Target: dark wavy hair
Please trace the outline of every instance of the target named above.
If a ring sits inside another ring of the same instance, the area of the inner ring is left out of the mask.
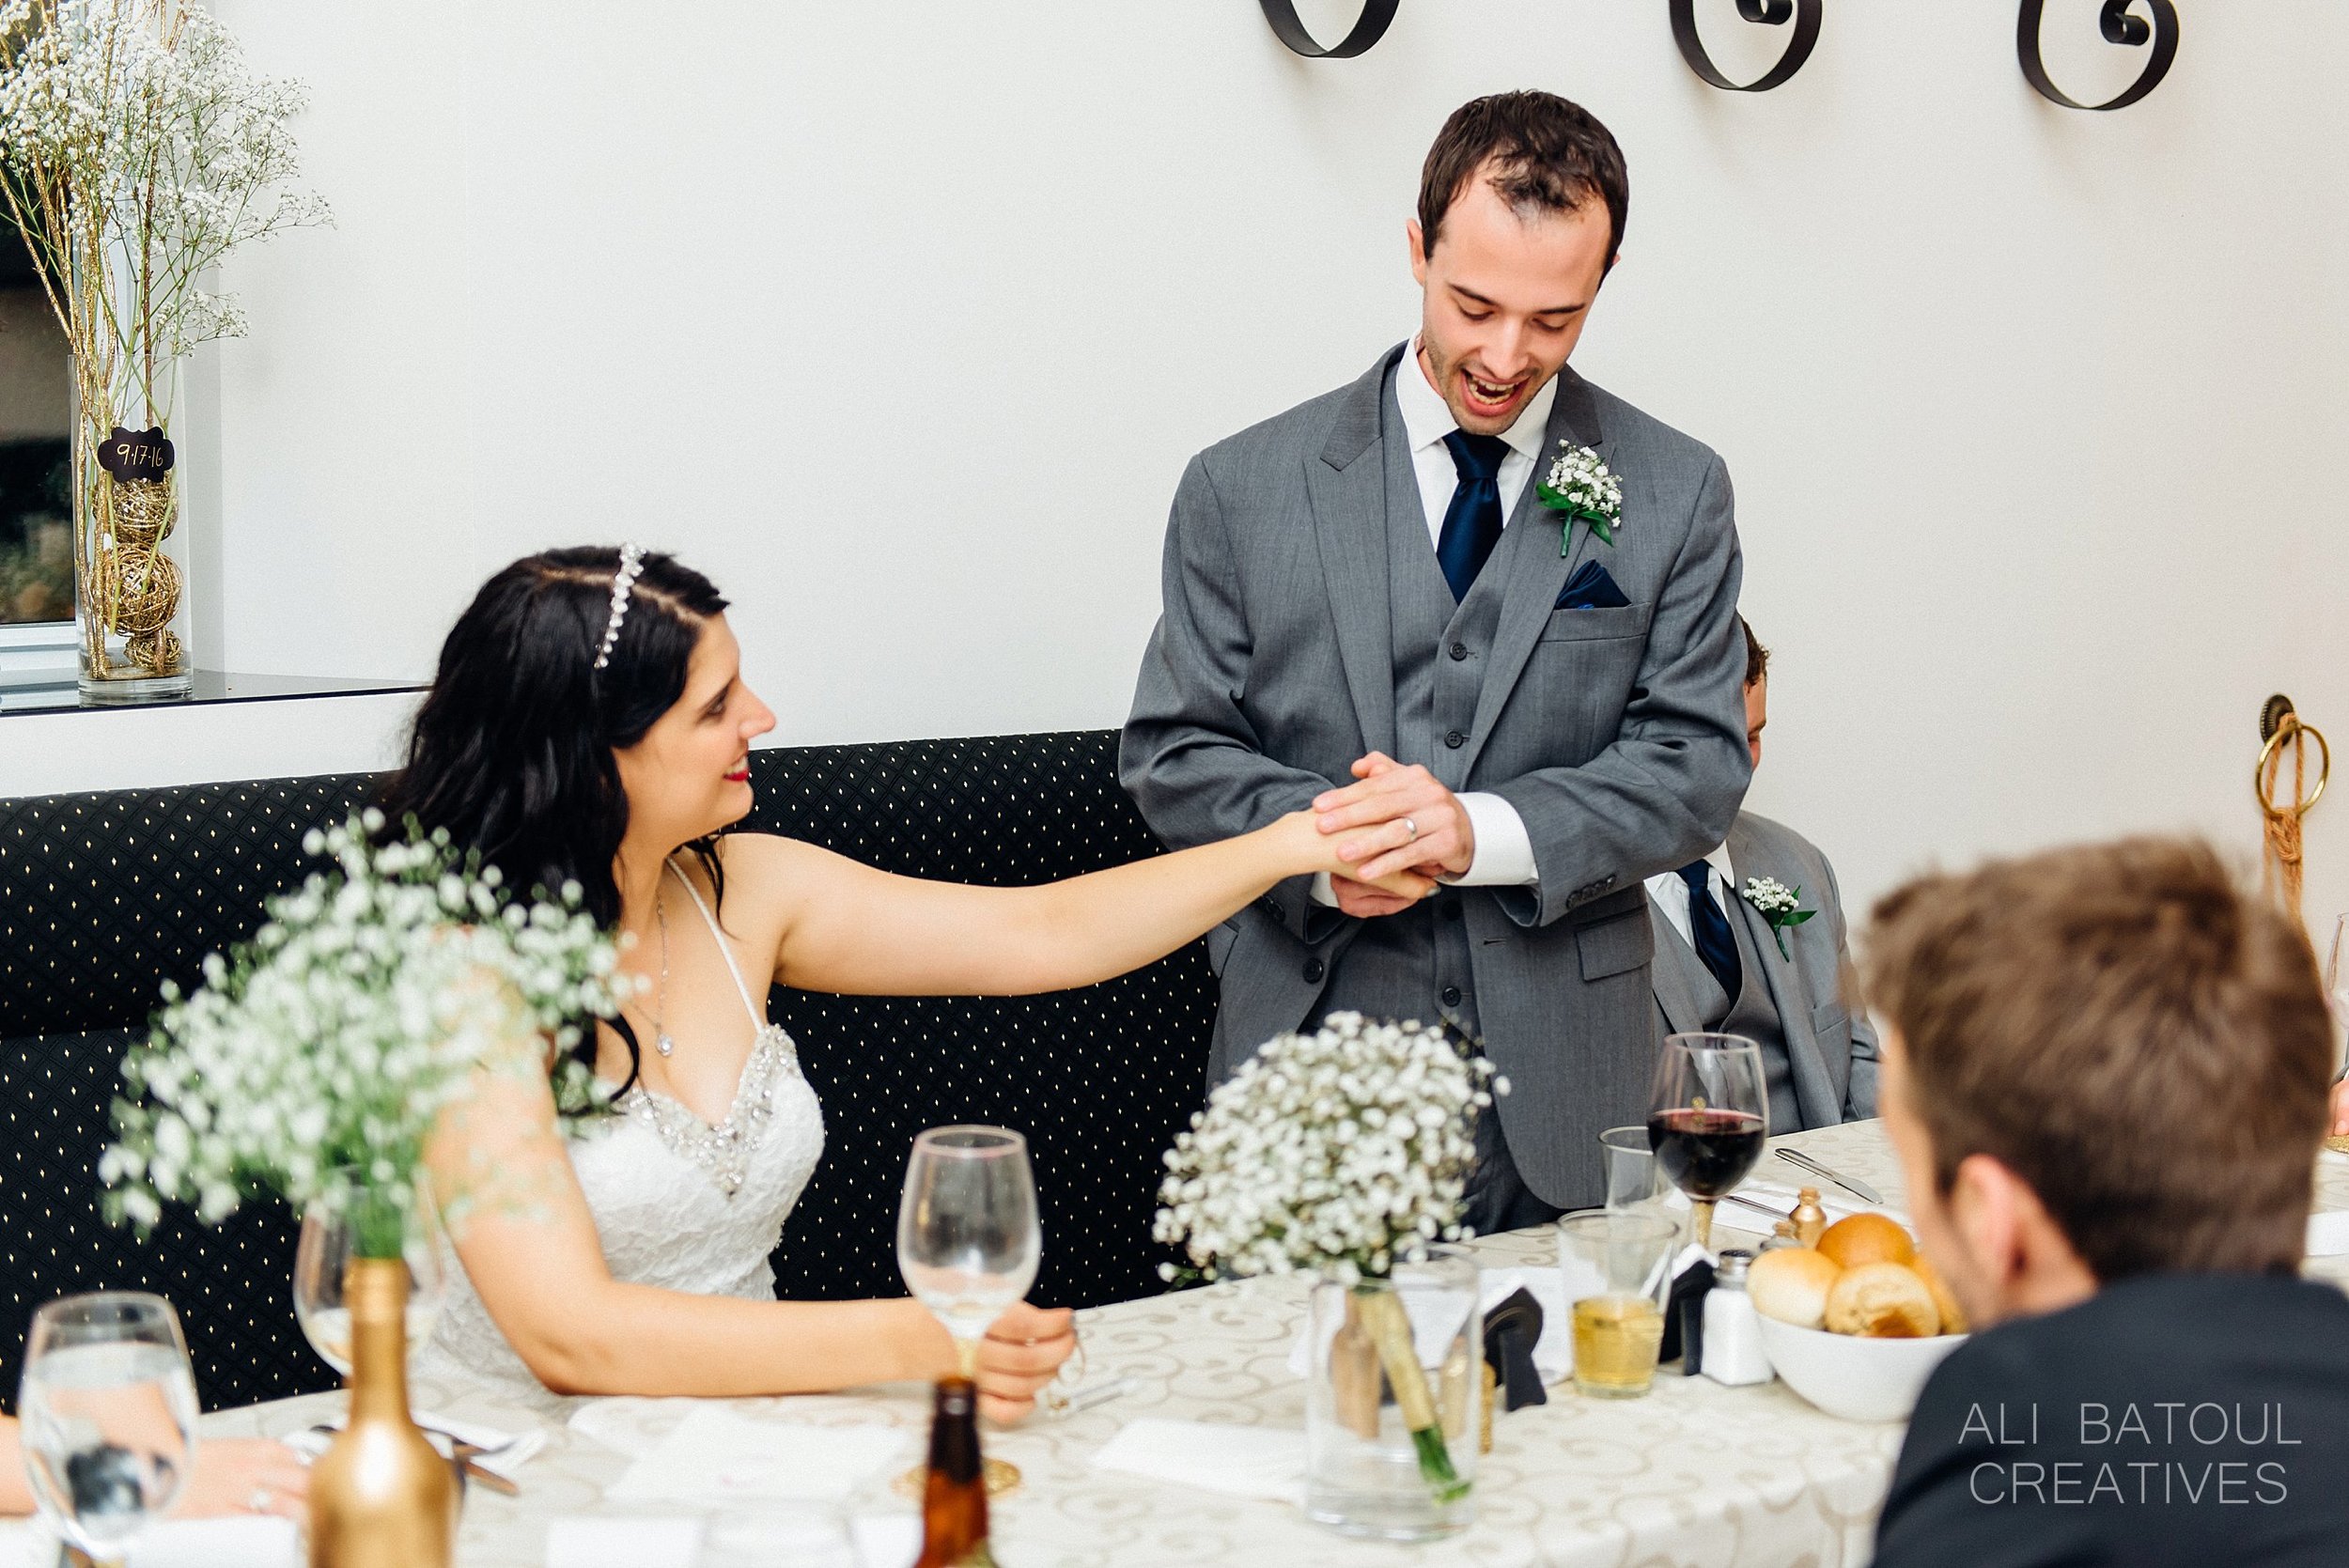
[[[385,786],[386,833],[398,834],[411,815],[427,831],[445,829],[457,848],[475,852],[515,889],[554,891],[577,882],[583,907],[607,930],[621,919],[621,897],[612,866],[629,823],[629,805],[613,752],[633,745],[680,699],[703,625],[728,605],[708,579],[664,553],[645,554],[619,635],[604,668],[594,667],[606,632],[620,551],[604,546],[545,551],[512,563],[483,585],[443,643],[435,676],[413,722],[405,763]],[[711,836],[690,844],[723,902],[723,874]],[[642,1060],[632,1028],[617,1017],[608,1020],[628,1047],[631,1085]],[[575,1055],[592,1068],[596,1032],[584,1028]]]

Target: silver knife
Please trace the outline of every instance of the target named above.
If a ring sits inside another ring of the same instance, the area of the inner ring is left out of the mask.
[[[1790,1148],[1780,1148],[1774,1151],[1779,1158],[1835,1184],[1873,1205],[1881,1205],[1884,1200],[1877,1191],[1858,1179],[1842,1174],[1797,1150]]]

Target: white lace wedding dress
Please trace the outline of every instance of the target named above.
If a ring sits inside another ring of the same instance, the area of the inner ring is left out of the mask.
[[[614,1279],[694,1294],[772,1300],[775,1287],[768,1257],[823,1150],[823,1125],[817,1096],[800,1072],[795,1045],[753,999],[716,921],[689,878],[671,865],[713,934],[757,1033],[726,1119],[710,1126],[676,1100],[637,1084],[614,1101],[616,1115],[570,1138],[569,1153]],[[418,1374],[468,1382],[512,1402],[548,1408],[557,1402],[504,1338],[457,1259],[451,1256],[445,1302],[431,1340],[414,1358]]]

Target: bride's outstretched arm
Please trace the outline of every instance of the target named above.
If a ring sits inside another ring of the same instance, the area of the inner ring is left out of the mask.
[[[936,882],[890,875],[802,843],[754,834],[725,839],[730,895],[738,877],[784,910],[774,978],[785,984],[812,990],[877,995],[1019,995],[1089,985],[1149,964],[1206,931],[1290,877],[1322,872],[1349,873],[1375,855],[1408,842],[1408,824],[1398,821],[1325,836],[1308,812],[1297,812],[1249,834],[1045,885],[1004,889]],[[1434,882],[1407,872],[1376,884],[1415,899],[1433,890]]]
[[[723,1396],[822,1391],[901,1379],[930,1379],[954,1370],[954,1351],[942,1328],[913,1300],[757,1301],[674,1292],[614,1280],[556,1126],[552,1096],[536,1062],[484,1071],[472,1096],[446,1113],[428,1155],[436,1190],[459,1195],[453,1239],[460,1260],[490,1316],[534,1374],[555,1393]],[[998,1421],[1020,1419],[1075,1345],[1070,1315],[1021,1305],[1000,1320],[981,1354],[982,1409]]]

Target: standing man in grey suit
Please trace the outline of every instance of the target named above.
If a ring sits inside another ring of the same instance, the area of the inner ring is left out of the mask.
[[[1863,1010],[1856,1009],[1844,919],[1833,872],[1823,853],[1791,829],[1741,810],[1723,843],[1703,858],[1646,879],[1657,918],[1653,994],[1666,1032],[1720,1031],[1755,1039],[1761,1046],[1768,1089],[1768,1125],[1772,1134],[1875,1116],[1878,1042]],[[1746,656],[1744,696],[1751,763],[1758,768],[1767,718],[1768,652],[1740,615]],[[1752,878],[1768,878],[1799,896],[1795,921],[1778,924],[1743,896]]]
[[[1427,158],[1408,251],[1424,300],[1419,330],[1353,382],[1214,445],[1189,464],[1173,506],[1164,553],[1163,613],[1147,648],[1120,753],[1121,779],[1159,835],[1176,846],[1217,838],[1312,803],[1327,830],[1383,824],[1392,839],[1351,877],[1285,884],[1208,938],[1221,995],[1209,1077],[1227,1078],[1268,1037],[1339,1010],[1455,1024],[1480,1039],[1513,1088],[1481,1127],[1468,1219],[1485,1233],[1538,1222],[1603,1196],[1595,1134],[1643,1114],[1654,1048],[1644,879],[1720,842],[1747,785],[1735,607],[1740,573],[1728,475],[1716,454],[1584,380],[1565,365],[1622,240],[1628,183],[1617,143],[1586,110],[1545,92],[1518,92],[1471,101],[1449,118]],[[1533,481],[1586,447],[1620,485],[1620,508],[1604,529],[1551,508]],[[1368,885],[1396,877],[1423,878],[1398,893]]]

